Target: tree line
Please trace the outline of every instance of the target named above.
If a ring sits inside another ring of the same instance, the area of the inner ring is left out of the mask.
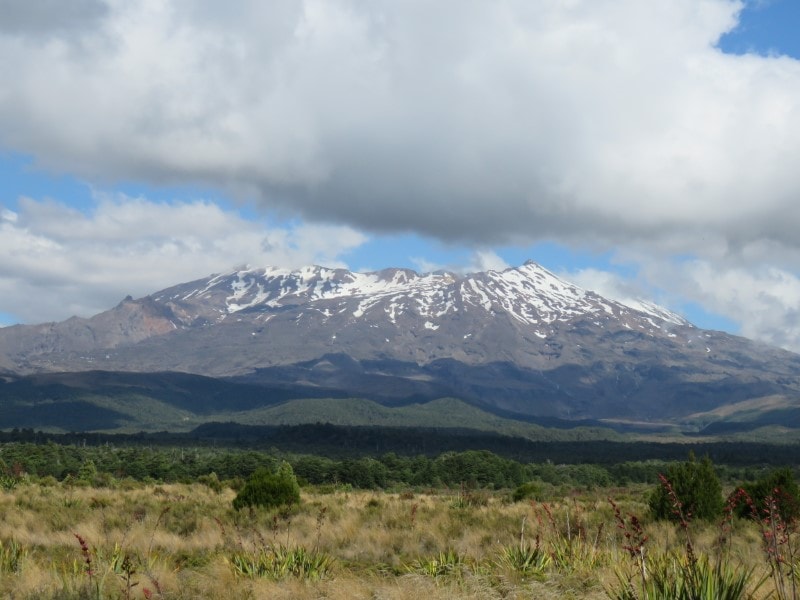
[[[634,441],[578,438],[570,440],[535,440],[489,432],[452,428],[340,426],[323,423],[287,426],[255,426],[232,423],[207,423],[190,432],[97,433],[93,432],[55,433],[21,429],[0,432],[0,443],[10,442],[55,443],[61,445],[99,446],[103,445],[172,448],[225,448],[246,451],[252,450],[269,451],[276,449],[286,453],[319,455],[341,460],[370,456],[376,458],[389,453],[407,456],[421,455],[435,457],[447,452],[462,452],[478,448],[490,451],[494,454],[523,463],[588,464],[608,467],[627,462],[658,461],[682,461],[691,450],[698,456],[708,455],[715,464],[742,467],[765,465],[780,466],[800,463],[800,443],[777,444],[764,442],[727,441],[714,442],[686,440],[682,442]]]
[[[420,454],[411,456],[388,452],[377,456],[335,457],[316,454],[291,453],[276,449],[250,450],[236,448],[147,446],[141,445],[119,446],[108,443],[98,445],[14,442],[0,444],[0,475],[12,479],[24,476],[75,481],[87,480],[96,486],[128,478],[139,481],[191,482],[212,476],[217,481],[241,482],[260,468],[272,471],[283,461],[289,462],[300,483],[318,485],[346,485],[363,489],[390,488],[396,486],[429,487],[453,487],[462,485],[492,489],[515,488],[532,480],[556,486],[601,487],[634,483],[658,483],[658,478],[674,461],[651,460],[627,461],[604,465],[584,463],[525,462],[504,457],[487,450],[450,451],[433,456]],[[768,470],[765,465],[744,467],[716,464],[714,470],[723,481],[754,481]]]

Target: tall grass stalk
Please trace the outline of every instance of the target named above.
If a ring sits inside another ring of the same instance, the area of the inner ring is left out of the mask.
[[[28,551],[20,543],[13,539],[4,541],[0,538],[0,574],[7,574],[18,573],[21,569],[23,561],[28,556]]]
[[[800,575],[800,565],[798,565],[797,532],[797,521],[793,518],[784,518],[781,508],[781,501],[790,501],[782,497],[780,489],[776,489],[766,499],[764,507],[759,511],[751,497],[743,490],[739,490],[738,495],[748,504],[751,517],[757,522],[761,535],[764,554],[774,586],[775,596],[780,600],[798,600],[798,579]]]

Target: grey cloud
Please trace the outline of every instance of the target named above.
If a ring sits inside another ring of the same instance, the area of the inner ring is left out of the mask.
[[[353,0],[244,3],[222,13],[215,2],[177,2],[154,5],[133,1],[114,5],[98,35],[97,52],[76,58],[54,55],[38,46],[9,46],[0,61],[2,72],[25,70],[10,93],[0,97],[0,138],[7,146],[33,153],[42,164],[104,181],[141,178],[157,183],[200,182],[253,196],[266,206],[293,210],[310,220],[344,222],[373,231],[416,231],[447,240],[486,243],[578,236],[613,245],[634,235],[649,239],[668,237],[696,226],[727,229],[752,222],[745,215],[757,190],[775,197],[771,182],[785,180],[786,168],[776,157],[800,151],[794,108],[800,95],[800,69],[795,62],[721,56],[711,44],[735,23],[737,4],[722,0],[680,0],[643,9],[640,0],[600,0],[559,3],[509,0],[495,3],[357,2]],[[753,161],[730,142],[737,137],[762,158],[745,181],[735,181]],[[779,129],[763,133],[759,127],[774,118]],[[772,105],[787,106],[777,117]]]
[[[100,0],[0,0],[0,32],[8,34],[35,35],[62,33],[79,30],[83,30],[105,16],[109,10],[105,2]]]

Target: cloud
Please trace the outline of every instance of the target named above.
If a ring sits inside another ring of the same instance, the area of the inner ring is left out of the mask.
[[[624,268],[624,274],[600,268],[587,268],[561,272],[560,276],[585,288],[633,307],[640,301],[654,301],[679,313],[690,302],[702,307],[706,312],[739,324],[737,334],[800,353],[800,278],[792,266],[800,264],[800,258],[797,251],[782,254],[769,244],[757,243],[744,246],[735,253],[722,254],[708,259],[692,257],[675,257],[668,260],[661,256],[627,252],[615,255],[613,262]]]
[[[676,262],[652,261],[645,266],[645,276],[651,280],[668,281],[674,293],[703,306],[709,311],[728,318],[739,324],[742,335],[791,350],[800,352],[800,277],[795,273],[775,265],[761,262],[711,261],[700,259],[690,259]]]
[[[446,271],[454,273],[464,274],[487,271],[489,270],[500,271],[507,269],[510,265],[494,251],[486,249],[479,249],[471,252],[467,255],[458,259],[454,262],[442,263],[432,261],[424,257],[412,257],[410,259],[416,270],[422,273],[427,273],[439,271]]]
[[[564,279],[572,282],[583,288],[594,292],[602,296],[612,299],[629,306],[636,306],[641,300],[652,298],[653,290],[641,281],[637,281],[606,270],[594,268],[585,268],[558,274]]]
[[[287,227],[266,227],[205,201],[159,204],[140,198],[100,195],[94,209],[86,214],[55,201],[20,200],[17,213],[3,209],[0,221],[0,254],[5,258],[0,264],[0,311],[12,314],[24,322],[38,322],[44,319],[60,320],[73,315],[89,316],[112,306],[127,294],[142,296],[174,284],[229,270],[246,260],[253,266],[283,265],[293,267],[316,263],[345,266],[339,257],[367,241],[365,236],[349,227],[301,224]]]
[[[491,270],[498,271],[502,271],[510,267],[499,255],[492,251],[488,250],[479,250],[474,253],[471,264],[468,268],[471,271],[478,271],[478,272]]]
[[[0,72],[15,85],[0,95],[0,139],[7,146],[35,155],[42,164],[96,180],[143,179],[154,183],[191,182],[216,186],[274,207],[285,207],[308,220],[343,222],[368,231],[414,231],[445,240],[485,244],[529,241],[547,237],[592,239],[607,246],[636,239],[657,240],[683,235],[693,252],[703,252],[703,233],[717,233],[734,243],[767,237],[793,246],[800,215],[784,218],[799,190],[792,159],[800,150],[800,62],[788,58],[723,55],[713,44],[736,25],[741,3],[728,0],[577,0],[570,2],[511,0],[484,3],[327,0],[246,2],[221,12],[215,2],[110,1],[105,16],[80,32],[80,53],[58,38],[49,43],[17,36],[0,37]]]
[[[108,6],[101,0],[71,0],[67,3],[60,0],[37,0],[33,2],[26,0],[0,0],[0,14],[4,15],[0,23],[0,32],[19,35],[40,36],[48,34],[57,34],[62,35],[94,25],[108,13]]]

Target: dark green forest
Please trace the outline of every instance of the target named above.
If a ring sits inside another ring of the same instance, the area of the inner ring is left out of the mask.
[[[280,460],[288,460],[302,484],[350,486],[365,489],[416,487],[514,488],[530,481],[587,488],[635,483],[653,483],[673,462],[685,460],[690,452],[709,457],[722,481],[754,481],[771,467],[795,467],[800,446],[726,442],[686,444],[672,443],[595,441],[575,442],[540,442],[480,432],[395,428],[345,427],[319,424],[268,428],[218,425],[207,426],[190,434],[50,434],[26,429],[0,433],[0,472],[8,483],[23,475],[103,485],[126,480],[169,482],[225,482],[234,487],[259,468],[274,469]]]

